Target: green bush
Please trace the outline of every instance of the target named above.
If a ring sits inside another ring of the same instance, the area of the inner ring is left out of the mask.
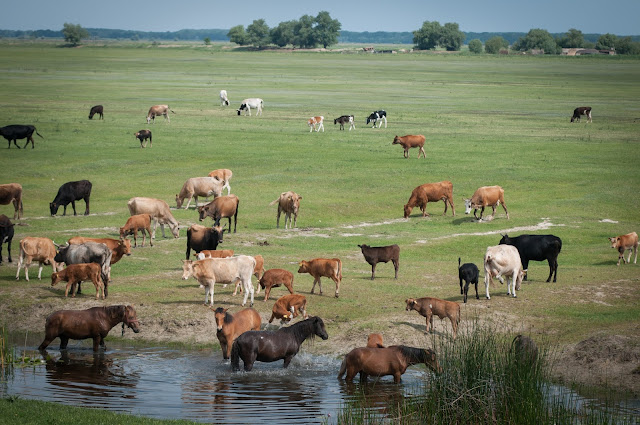
[[[472,39],[468,44],[469,52],[477,54],[482,53],[482,42],[478,39]]]

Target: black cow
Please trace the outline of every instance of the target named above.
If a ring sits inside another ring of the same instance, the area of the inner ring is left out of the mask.
[[[146,146],[146,140],[149,139],[149,146],[152,147],[152,134],[150,130],[144,129],[134,133],[134,136],[139,140],[141,144],[141,148],[147,147]]]
[[[592,118],[591,113],[592,108],[587,106],[585,107],[579,107],[574,110],[571,120],[572,124],[575,121],[579,122],[582,115],[586,116],[587,118],[587,123],[592,122]]]
[[[371,280],[375,280],[375,271],[377,263],[381,262],[386,263],[392,260],[395,270],[395,280],[398,276],[399,260],[400,247],[397,244],[380,247],[371,247],[365,244],[357,246],[361,248],[361,250],[366,260],[372,267],[372,273]]]
[[[101,277],[104,284],[104,291],[105,299],[108,295],[108,286],[110,278],[112,251],[103,243],[89,242],[85,242],[81,244],[75,244],[60,246],[58,252],[53,259],[58,263],[65,263],[67,266],[71,264],[92,263],[97,263],[101,265]],[[79,282],[77,293],[81,293],[81,285]]]
[[[381,127],[382,123],[383,120],[386,128],[387,128],[387,120],[386,116],[387,114],[385,110],[378,110],[380,111],[375,111],[371,113],[367,119],[366,123],[367,125],[371,122],[373,122],[373,127],[371,128],[375,128],[377,122],[380,121],[379,126],[377,127]]]
[[[90,211],[90,198],[92,186],[91,182],[87,180],[82,180],[80,181],[67,182],[60,187],[54,200],[50,204],[50,211],[52,216],[56,216],[59,206],[63,206],[64,210],[63,215],[66,215],[67,205],[71,202],[75,216],[76,214],[75,201],[84,199],[86,206],[84,215],[89,215]]]
[[[556,282],[558,264],[557,259],[562,247],[562,242],[559,237],[552,235],[525,235],[510,238],[508,235],[503,235],[500,244],[507,244],[516,247],[520,255],[523,268],[527,272],[529,261],[542,261],[547,260],[550,268],[550,273],[546,283],[550,281],[553,274],[553,282]],[[524,280],[527,280],[528,273],[524,276]]]
[[[90,111],[88,118],[91,119],[92,119],[95,114],[98,114],[100,117],[100,119],[103,119],[103,105],[96,105],[91,108]]]
[[[351,124],[349,129],[350,131],[352,127],[353,128],[355,129],[354,120],[354,116],[352,115],[343,115],[338,118],[334,119],[334,125],[339,124],[340,124],[340,130],[344,130],[345,123],[346,124]]]
[[[464,303],[467,303],[467,298],[469,286],[472,282],[475,285],[476,299],[479,299],[478,290],[479,269],[475,264],[471,263],[466,263],[460,266],[461,260],[459,256],[459,277],[460,283],[461,295],[464,295]],[[463,287],[463,281],[465,282]]]
[[[187,240],[186,259],[189,260],[190,256],[190,250],[192,249],[197,253],[203,250],[216,250],[218,245],[223,242],[223,234],[225,229],[220,227],[218,224],[210,228],[195,224],[189,227],[187,231]]]
[[[8,262],[12,262],[11,253],[11,247],[12,239],[14,235],[14,225],[9,219],[6,215],[2,214],[0,216],[0,265],[2,262],[2,244],[6,242],[7,243],[8,257]]]
[[[0,128],[0,133],[8,142],[8,148],[10,148],[11,142],[12,140],[15,146],[20,149],[16,142],[18,139],[22,139],[26,138],[28,140],[23,147],[25,149],[29,142],[33,143],[32,144],[32,150],[34,147],[34,140],[32,136],[34,132],[39,136],[43,138],[36,130],[35,126],[31,125],[9,125],[4,127]]]

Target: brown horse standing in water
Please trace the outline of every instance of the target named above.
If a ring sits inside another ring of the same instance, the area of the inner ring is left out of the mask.
[[[355,374],[360,373],[360,382],[366,382],[368,375],[379,376],[393,375],[395,384],[401,382],[401,376],[409,366],[420,363],[424,363],[429,368],[440,373],[441,368],[437,361],[435,352],[430,349],[415,348],[401,345],[382,348],[357,348],[348,353],[342,363],[338,377],[340,380],[346,371],[346,382],[352,382]]]
[[[231,354],[231,348],[235,339],[244,332],[252,330],[260,330],[261,324],[261,318],[258,312],[252,308],[247,308],[240,311],[233,315],[227,312],[229,310],[219,307],[215,309],[211,308],[215,314],[215,319],[217,327],[217,331],[216,335],[220,343],[223,355],[223,359],[228,360]]]
[[[118,324],[123,322],[123,334],[125,324],[135,332],[139,332],[137,316],[133,306],[117,305],[104,307],[95,307],[84,310],[61,310],[53,313],[47,317],[45,328],[45,338],[39,348],[42,352],[56,337],[60,337],[60,350],[66,349],[69,339],[81,340],[82,339],[93,338],[93,351],[97,351],[100,345],[106,350],[104,339],[112,328]]]

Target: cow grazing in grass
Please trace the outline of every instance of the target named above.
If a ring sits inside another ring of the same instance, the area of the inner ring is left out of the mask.
[[[378,124],[378,128],[380,128],[382,124],[383,120],[384,122],[385,128],[387,128],[387,114],[385,110],[378,110],[380,111],[375,111],[371,113],[368,117],[366,121],[366,124],[373,123],[372,129],[373,128],[375,128],[377,122]]]
[[[152,132],[147,129],[143,129],[133,134],[140,141],[141,147],[141,148],[145,148],[148,140],[150,149],[152,146]]]
[[[377,263],[381,262],[386,263],[390,261],[393,263],[395,271],[395,279],[399,278],[398,277],[399,259],[400,247],[396,244],[380,247],[371,247],[365,244],[358,245],[361,249],[363,255],[367,263],[372,266],[372,271],[371,280],[375,280],[375,271]]]
[[[506,214],[507,219],[509,219],[509,214],[504,199],[504,190],[499,186],[484,186],[479,188],[478,188],[470,199],[464,199],[465,205],[465,214],[469,214],[473,208],[474,212],[474,216],[476,220],[481,221],[484,210],[486,206],[492,206],[492,214],[489,220],[494,218],[496,207],[501,204]],[[481,209],[481,213],[479,219],[476,215],[477,209]]]
[[[571,120],[572,124],[575,121],[579,122],[582,115],[587,117],[587,123],[592,122],[592,118],[591,113],[592,108],[588,106],[584,106],[586,107],[579,107],[575,109],[574,110]]]
[[[293,281],[294,277],[292,273],[287,270],[277,268],[273,269],[270,269],[266,271],[259,280],[259,284],[257,294],[262,287],[265,291],[265,296],[264,301],[268,300],[272,288],[284,285],[291,294],[293,294]]]
[[[17,183],[11,183],[7,184],[0,184],[0,205],[7,205],[13,202],[14,208],[14,214],[13,219],[20,219],[21,215],[23,215],[23,207],[22,198],[23,190],[21,185]]]
[[[279,198],[271,202],[270,205],[278,203],[277,222],[277,228],[279,228],[279,222],[281,213],[284,212],[285,216],[285,229],[287,229],[287,223],[289,223],[289,228],[297,227],[297,217],[302,197],[293,191],[288,191],[280,194]],[[292,214],[293,216],[293,226],[291,225],[292,221]]]
[[[94,116],[94,115],[98,114],[100,118],[100,119],[104,119],[103,116],[103,105],[96,105],[91,108],[90,111],[88,118],[89,119],[91,120]]]
[[[516,297],[516,290],[519,290],[526,271],[522,268],[520,256],[517,249],[513,246],[509,245],[488,246],[484,258],[484,262],[486,298],[490,300],[489,287],[489,283],[493,283],[492,277],[496,277],[501,283],[504,283],[503,276],[511,279],[507,281],[507,294]]]
[[[306,311],[306,306],[307,302],[306,297],[300,294],[289,294],[281,297],[276,301],[272,309],[272,314],[268,322],[268,323],[272,323],[274,319],[279,319],[281,322],[281,327],[286,323],[290,322],[294,318],[298,316],[298,313],[302,314],[303,319],[307,319],[308,315]]]
[[[463,296],[464,303],[467,303],[468,290],[470,284],[474,284],[475,288],[476,295],[476,299],[479,299],[478,291],[479,269],[475,264],[471,263],[467,263],[460,265],[461,261],[461,258],[459,258],[459,280],[461,293],[464,297]]]
[[[193,223],[187,230],[187,238],[186,259],[189,260],[191,248],[197,253],[199,253],[204,250],[216,250],[218,245],[223,242],[223,234],[224,230],[219,226],[207,227]],[[212,254],[211,258],[216,258]]]
[[[344,127],[348,122],[349,126],[349,131],[356,128],[355,126],[354,119],[354,115],[343,115],[333,120],[334,121],[334,125],[339,124],[340,124],[339,130],[344,130]]]
[[[59,267],[58,263],[55,259],[57,253],[55,244],[51,239],[42,237],[25,237],[20,242],[20,252],[16,276],[16,280],[19,280],[20,269],[24,266],[25,279],[29,282],[28,269],[32,262],[36,260],[39,264],[38,279],[41,279],[42,270],[44,265],[51,265],[54,272],[58,271]]]
[[[634,256],[634,264],[638,263],[637,262],[638,238],[637,232],[632,232],[626,235],[622,235],[615,237],[610,237],[609,240],[611,243],[611,248],[615,249],[619,252],[619,256],[617,264],[619,267],[621,259],[624,263],[630,263],[631,256],[633,250]],[[628,259],[624,260],[624,252],[629,249]]]
[[[149,109],[147,117],[147,123],[151,122],[155,123],[155,116],[164,116],[166,120],[170,123],[170,118],[168,113],[170,112],[175,114],[175,112],[170,109],[168,105],[154,105]]]
[[[34,146],[34,142],[33,135],[34,131],[39,137],[43,138],[37,131],[33,125],[10,125],[0,128],[0,133],[8,142],[8,147],[9,149],[12,141],[17,148],[20,149],[16,141],[22,139],[28,139],[23,147],[25,149],[29,142],[31,142],[33,150]]]
[[[213,177],[223,182],[223,189],[226,188],[228,192],[227,193],[228,196],[230,193],[230,186],[229,182],[233,175],[232,171],[228,169],[218,169],[211,171],[208,175],[208,177]]]
[[[228,231],[231,231],[232,217],[234,221],[234,228],[233,232],[236,233],[237,223],[237,218],[239,203],[239,198],[235,195],[229,195],[225,196],[221,196],[216,198],[211,202],[197,208],[199,213],[199,221],[203,221],[207,217],[211,217],[214,221],[214,226],[219,226],[221,218],[228,218],[229,224]]]
[[[318,258],[307,261],[303,260],[299,263],[298,273],[310,273],[314,278],[311,294],[313,294],[315,289],[316,284],[318,284],[320,296],[322,294],[321,281],[321,277],[330,277],[336,284],[335,298],[339,298],[339,293],[340,285],[342,278],[342,263],[340,259],[336,258],[331,259]]]
[[[443,201],[445,206],[443,215],[446,215],[447,209],[450,204],[453,216],[455,216],[455,210],[453,200],[453,185],[449,180],[436,183],[429,183],[418,186],[412,192],[407,204],[404,205],[404,218],[408,218],[410,215],[414,207],[418,206],[422,212],[423,217],[429,216],[426,210],[428,202],[434,202]]]
[[[241,105],[237,111],[238,116],[240,116],[242,111],[246,111],[245,114],[251,116],[251,110],[252,108],[256,110],[256,116],[262,115],[263,106],[264,104],[262,99],[258,98],[249,98],[242,100]]]
[[[158,224],[160,224],[163,237],[165,237],[164,225],[167,223],[175,239],[179,237],[179,224],[172,214],[168,205],[165,201],[158,199],[143,197],[134,197],[129,200],[127,205],[130,213],[130,215],[145,214],[149,214],[154,220],[154,227],[151,237],[155,239],[155,234]]]
[[[145,230],[148,234],[150,239],[150,246],[153,246],[153,241],[151,237],[151,216],[148,214],[138,214],[136,215],[130,216],[124,226],[119,229],[120,238],[123,239],[129,235],[133,235],[134,239],[134,248],[137,247],[137,235],[139,230],[142,234],[143,238],[142,246],[143,248],[146,240]]]
[[[419,299],[410,298],[405,301],[406,305],[406,311],[414,310],[426,318],[426,333],[434,329],[433,324],[433,316],[437,316],[441,319],[448,318],[452,324],[453,332],[453,338],[456,338],[458,326],[460,322],[460,305],[455,302],[429,297],[417,298]]]
[[[404,150],[404,158],[409,158],[409,149],[414,148],[419,148],[418,159],[421,155],[426,159],[426,154],[424,149],[424,145],[426,140],[425,136],[421,135],[407,135],[400,137],[396,135],[392,143],[393,145],[398,144],[402,146]]]
[[[85,210],[84,215],[90,215],[90,199],[92,187],[92,183],[87,180],[82,180],[80,181],[74,181],[65,183],[60,187],[54,200],[50,204],[50,210],[51,216],[55,216],[60,206],[63,206],[63,216],[66,215],[67,204],[71,203],[74,212],[74,216],[77,215],[75,205],[75,201],[84,200],[85,204]]]
[[[12,240],[14,236],[14,225],[6,215],[0,213],[0,265],[3,261],[2,254],[2,245],[7,242],[8,258],[8,262],[12,262],[11,251],[11,246]]]
[[[66,281],[65,297],[67,298],[70,288],[74,288],[83,281],[90,281],[94,284],[96,291],[96,300],[100,299],[100,295],[102,292],[102,299],[105,299],[104,290],[104,284],[100,277],[101,268],[99,263],[86,263],[82,264],[72,264],[66,267],[65,269],[58,272],[54,272],[51,277],[52,281],[51,286],[54,286],[61,281]],[[72,291],[72,299],[76,295],[73,289]]]
[[[221,90],[219,95],[221,102],[221,106],[228,106],[230,103],[227,96],[227,91],[223,89],[224,90]]]
[[[543,261],[547,259],[550,271],[548,278],[545,282],[550,282],[553,274],[553,282],[556,282],[558,264],[557,259],[562,247],[562,242],[559,237],[552,235],[522,235],[515,237],[510,237],[506,234],[502,236],[499,244],[505,244],[515,246],[519,253],[524,271],[528,270],[529,261]],[[524,280],[527,280],[528,272],[525,275]]]
[[[317,133],[321,128],[324,133],[324,124],[323,126],[324,117],[322,116],[315,116],[308,119],[307,123],[310,128],[310,132],[311,132],[315,129]]]
[[[198,196],[207,198],[211,196],[216,197],[221,196],[224,184],[224,182],[214,177],[194,177],[188,179],[183,185],[179,194],[176,194],[176,200],[177,208],[181,208],[185,199],[189,199],[184,208],[187,210],[191,202],[195,197],[195,208],[198,208]]]
[[[97,238],[93,238],[76,236],[69,239],[68,244],[82,244],[86,242],[104,243],[111,250],[112,254],[110,265],[117,263],[124,255],[131,256],[131,247],[129,239]]]

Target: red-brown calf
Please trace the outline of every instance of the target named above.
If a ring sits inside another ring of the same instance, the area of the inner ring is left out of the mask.
[[[313,295],[316,283],[319,285],[320,295],[322,295],[322,291],[320,278],[324,276],[332,279],[336,284],[335,298],[339,298],[339,292],[342,276],[342,263],[340,259],[336,258],[332,259],[317,258],[309,261],[301,261],[299,264],[299,268],[298,273],[310,273],[314,278],[313,286],[311,292]]]
[[[426,318],[426,332],[428,333],[433,327],[433,315],[438,316],[442,321],[445,317],[449,318],[453,328],[453,338],[456,339],[458,325],[460,321],[460,306],[458,303],[430,297],[425,297],[417,299],[410,298],[406,300],[406,311],[416,310],[418,313]]]
[[[392,144],[399,144],[403,147],[404,151],[404,157],[407,158],[409,157],[409,148],[419,148],[418,159],[422,154],[425,159],[426,155],[424,148],[424,146],[426,139],[424,135],[407,135],[400,137],[396,135]]]
[[[264,301],[268,300],[270,295],[271,289],[283,285],[287,288],[291,295],[293,292],[293,281],[294,277],[292,273],[286,270],[276,268],[267,270],[259,280],[258,293],[261,288],[265,289],[265,296]]]
[[[151,235],[151,214],[138,214],[130,217],[129,218],[124,226],[120,228],[120,238],[124,239],[125,236],[133,234],[134,238],[134,247],[137,247],[137,235],[139,229],[142,233],[143,239],[142,246],[144,246],[146,240],[145,229],[149,235],[150,241],[150,245],[153,246]]]
[[[67,297],[71,287],[72,289],[72,298],[75,298],[76,284],[91,280],[96,289],[96,300],[100,298],[100,293],[102,293],[102,299],[105,299],[104,290],[104,284],[100,278],[101,268],[100,264],[96,263],[81,263],[79,264],[69,264],[66,268],[59,272],[54,272],[51,277],[52,281],[51,286],[54,286],[61,281],[66,281],[65,297]]]
[[[282,297],[277,300],[272,309],[272,315],[268,322],[271,323],[275,319],[281,319],[281,327],[285,322],[289,322],[294,318],[298,316],[298,312],[303,315],[304,320],[308,318],[306,310],[306,297],[299,294],[290,294]]]
[[[443,215],[446,215],[448,205],[450,205],[452,210],[453,216],[455,216],[455,210],[453,202],[453,185],[449,180],[436,183],[429,183],[418,186],[412,192],[409,201],[404,207],[404,218],[409,218],[413,208],[417,206],[421,209],[423,217],[429,216],[426,210],[428,202],[434,202],[443,201],[445,206]]]

